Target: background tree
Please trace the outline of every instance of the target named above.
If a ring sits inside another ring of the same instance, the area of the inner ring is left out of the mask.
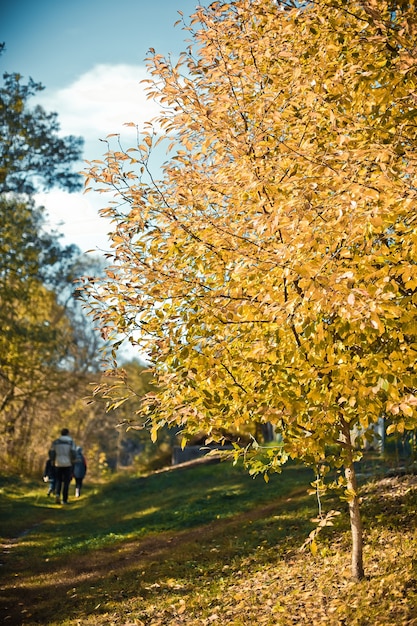
[[[4,84],[0,89],[0,193],[10,192],[31,194],[40,188],[48,189],[57,186],[69,191],[77,190],[80,186],[80,177],[71,168],[73,163],[81,160],[83,141],[81,137],[68,136],[63,138],[58,135],[59,125],[56,112],[47,113],[39,104],[30,110],[28,100],[44,88],[40,83],[36,83],[31,77],[25,85],[19,73],[3,73]]]
[[[2,236],[0,243],[0,319],[2,330],[0,338],[0,428],[2,433],[0,454],[3,458],[15,459],[22,468],[22,454],[29,452],[28,442],[36,438],[33,431],[41,432],[39,414],[45,415],[45,407],[53,405],[52,396],[57,395],[62,401],[63,395],[72,403],[70,394],[83,383],[82,397],[87,394],[85,375],[99,369],[101,360],[99,349],[103,344],[82,311],[81,304],[75,296],[75,280],[92,266],[98,275],[97,261],[87,263],[75,246],[62,247],[59,243],[59,236],[45,231],[43,210],[28,200],[10,199],[0,196],[0,229]],[[51,423],[50,412],[47,421],[47,430]]]
[[[101,413],[94,425],[96,441],[100,444],[100,449],[106,452],[107,462],[112,469],[134,467],[148,470],[163,467],[171,462],[173,445],[177,444],[178,428],[161,427],[156,441],[151,441],[148,428],[149,418],[142,419],[137,410],[142,398],[148,393],[155,391],[152,381],[152,374],[147,364],[140,360],[133,359],[124,363],[122,368],[116,372],[108,371],[103,374],[101,381],[95,386],[94,395],[96,400],[102,407]],[[107,387],[107,394],[102,398],[101,391],[103,387]],[[113,411],[109,412],[108,407],[112,407]],[[115,418],[117,426],[115,431]],[[105,419],[102,413],[106,413]]]
[[[71,191],[80,187],[80,175],[73,172],[72,167],[81,157],[82,139],[74,137],[60,138],[57,114],[45,112],[40,106],[29,108],[29,99],[43,87],[31,79],[25,85],[20,74],[4,74],[4,83],[0,90],[0,314],[1,332],[0,339],[0,454],[2,466],[27,471],[38,469],[44,463],[45,441],[49,441],[55,423],[61,429],[63,417],[70,417],[80,438],[84,432],[80,427],[91,415],[84,409],[78,417],[72,415],[70,408],[88,393],[91,373],[99,371],[101,359],[99,349],[104,344],[84,313],[80,300],[76,297],[74,281],[83,273],[100,274],[102,264],[96,259],[87,260],[75,245],[61,246],[59,233],[47,231],[44,209],[35,205],[33,193],[56,185]]]
[[[197,11],[187,29],[194,43],[175,65],[151,50],[149,97],[157,99],[164,109],[156,123],[169,138],[171,155],[158,182],[147,169],[149,152],[158,140],[151,126],[138,147],[125,151],[120,145],[108,151],[102,166],[94,164],[86,177],[119,194],[120,204],[112,204],[101,213],[117,222],[113,233],[114,263],[104,284],[89,284],[92,309],[108,334],[125,333],[151,360],[158,390],[140,408],[152,421],[153,437],[163,424],[181,426],[185,438],[204,429],[214,440],[227,428],[246,428],[248,424],[272,422],[283,443],[268,451],[267,461],[260,459],[256,440],[251,449],[236,447],[236,456],[243,453],[253,472],[275,470],[290,457],[312,464],[321,480],[330,467],[343,468],[352,529],[352,573],[357,580],[363,576],[362,535],[354,462],[362,441],[355,441],[352,432],[364,433],[384,413],[391,415],[391,431],[415,427],[416,423],[416,193],[416,16],[412,3],[365,0],[301,2],[237,0],[233,3],[215,2]]]

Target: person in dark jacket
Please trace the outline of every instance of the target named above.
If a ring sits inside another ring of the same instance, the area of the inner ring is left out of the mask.
[[[49,496],[55,492],[55,468],[50,459],[48,458],[46,462],[43,477],[44,483],[49,482],[49,488],[47,494]]]
[[[72,478],[73,464],[75,460],[76,447],[73,439],[70,437],[68,428],[63,428],[61,432],[61,436],[53,442],[49,451],[49,457],[55,468],[55,477],[56,481],[55,485],[56,503],[61,504],[61,488],[62,490],[62,500],[64,504],[68,504],[68,499],[69,485]]]
[[[86,474],[87,470],[87,465],[86,460],[83,454],[81,446],[77,446],[76,451],[75,461],[73,467],[73,475],[75,479],[75,497],[80,497],[83,480]]]

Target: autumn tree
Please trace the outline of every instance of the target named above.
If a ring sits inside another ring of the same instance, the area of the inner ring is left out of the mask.
[[[107,371],[101,374],[102,383],[96,379],[96,402],[90,402],[93,409],[98,405],[102,407],[101,412],[97,412],[96,419],[89,424],[89,431],[99,445],[101,451],[105,452],[107,462],[110,468],[116,470],[122,467],[140,466],[148,470],[152,467],[161,467],[168,457],[171,458],[172,446],[176,441],[176,430],[166,428],[161,428],[158,434],[158,441],[152,443],[146,423],[136,416],[137,405],[147,393],[155,391],[152,381],[152,374],[147,365],[136,359],[124,361],[123,366],[117,372]],[[98,392],[105,386],[108,390],[108,394],[103,396]],[[107,411],[107,404],[113,404],[114,411]]]
[[[47,407],[53,405],[51,398],[55,393],[62,401],[63,394],[80,387],[80,381],[89,372],[98,370],[100,365],[100,348],[103,344],[98,334],[92,327],[75,295],[75,280],[81,275],[89,271],[99,274],[98,262],[84,260],[76,246],[61,246],[58,235],[44,230],[45,212],[28,200],[13,198],[8,199],[0,195],[0,322],[2,330],[0,337],[0,429],[1,437],[0,458],[11,457],[17,459],[21,468],[23,461],[19,451],[28,450],[28,438],[34,438],[34,423],[39,433],[43,430],[39,425],[38,414],[45,414]],[[49,429],[51,421],[49,416],[46,421]],[[81,395],[88,394],[85,387]]]
[[[383,414],[390,416],[392,432],[416,427],[416,284],[416,147],[417,19],[413,2],[363,0],[299,2],[263,0],[238,0],[197,9],[187,29],[192,44],[176,63],[150,51],[148,94],[161,104],[161,114],[143,134],[140,144],[127,150],[111,144],[102,164],[92,163],[86,178],[115,196],[102,215],[113,220],[113,264],[104,283],[87,283],[94,315],[116,343],[121,333],[149,357],[159,391],[138,407],[141,416],[149,416],[154,435],[163,424],[177,424],[186,438],[203,428],[213,440],[225,428],[245,428],[248,424],[272,422],[283,443],[268,451],[267,461],[257,459],[258,443],[253,441],[252,471],[275,471],[289,458],[304,460],[323,476],[329,467],[343,469],[352,530],[352,574],[357,580],[363,576],[362,533],[354,461],[360,457],[361,436]],[[162,136],[169,141],[169,156],[157,181],[148,170],[148,155]],[[235,449],[249,462],[251,449]]]
[[[72,170],[73,163],[81,160],[83,141],[81,137],[68,136],[60,137],[58,118],[56,112],[47,112],[39,105],[30,108],[28,101],[45,88],[30,77],[26,84],[19,73],[3,73],[3,84],[0,88],[0,193],[10,192],[31,194],[40,188],[48,189],[58,186],[66,190],[72,191],[80,188],[80,176]]]

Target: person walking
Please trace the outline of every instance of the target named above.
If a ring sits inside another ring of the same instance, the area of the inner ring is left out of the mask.
[[[69,485],[72,478],[73,464],[75,460],[76,448],[74,441],[70,436],[68,428],[63,428],[61,432],[61,436],[53,442],[49,451],[49,457],[55,468],[55,485],[56,503],[61,504],[61,488],[62,490],[62,500],[64,504],[68,504],[68,499]]]
[[[49,486],[47,496],[49,496],[55,492],[55,468],[49,457],[46,462],[43,477],[44,482],[49,482]]]
[[[75,479],[75,496],[76,498],[80,497],[83,480],[86,474],[87,470],[87,465],[86,460],[83,454],[81,446],[77,446],[76,451],[75,461],[73,467],[73,475]]]

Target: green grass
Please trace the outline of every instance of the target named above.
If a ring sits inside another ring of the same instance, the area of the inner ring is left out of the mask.
[[[364,490],[365,565],[369,577],[358,584],[349,580],[350,536],[347,515],[340,515],[334,528],[322,531],[317,556],[299,549],[314,524],[309,520],[317,514],[317,502],[305,493],[313,474],[299,465],[288,466],[281,475],[273,475],[269,483],[249,477],[241,468],[224,463],[139,477],[120,476],[100,485],[86,484],[83,496],[65,508],[48,501],[44,484],[2,478],[0,496],[1,531],[6,549],[0,573],[3,579],[0,616],[3,624],[48,624],[58,626],[128,624],[152,626],[228,624],[284,626],[292,624],[315,624],[372,626],[417,625],[416,519],[416,488],[402,483],[380,487],[376,481]],[[336,505],[327,498],[322,505],[327,509]]]
[[[267,485],[261,478],[254,480],[241,469],[224,463],[199,467],[192,471],[184,470],[155,474],[146,478],[125,476],[113,478],[106,484],[83,490],[88,494],[88,502],[72,500],[67,509],[54,505],[53,499],[46,498],[44,486],[31,483],[26,484],[19,479],[13,484],[7,478],[2,488],[3,496],[0,500],[0,511],[6,522],[2,528],[5,538],[15,537],[30,528],[30,550],[41,549],[47,557],[91,549],[98,549],[117,542],[156,534],[166,531],[179,531],[227,518],[286,494],[299,484],[307,485],[312,478],[312,471],[295,466],[286,470],[284,482],[279,475],[275,475]],[[29,543],[29,537],[21,543]]]
[[[44,493],[47,490],[41,482],[31,481],[18,476],[6,475],[0,476],[0,514],[1,524],[0,531],[2,540],[15,537],[37,523],[43,516],[39,514],[38,505],[44,497]]]

